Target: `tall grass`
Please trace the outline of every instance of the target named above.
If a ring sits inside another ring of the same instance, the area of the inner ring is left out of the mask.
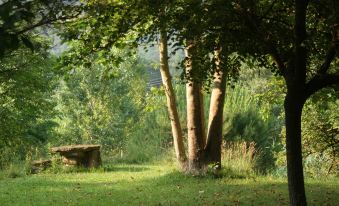
[[[248,143],[243,141],[241,142],[226,142],[226,140],[223,144],[222,155],[222,164],[226,171],[227,172],[232,172],[233,174],[242,175],[247,175],[255,173],[256,155],[257,151],[255,147],[255,143],[254,142]]]

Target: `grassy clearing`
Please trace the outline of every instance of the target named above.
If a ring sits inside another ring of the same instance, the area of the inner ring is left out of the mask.
[[[285,178],[261,177],[241,178],[241,179],[227,177],[215,179],[211,177],[194,177],[186,176],[178,172],[174,166],[164,165],[124,165],[120,164],[101,170],[86,172],[55,174],[43,174],[27,176],[16,178],[7,178],[0,180],[0,202],[2,206],[11,205],[132,205],[273,205],[288,205],[287,184]],[[309,205],[336,205],[339,201],[339,179],[321,179],[321,180],[309,179],[306,182],[307,192]]]

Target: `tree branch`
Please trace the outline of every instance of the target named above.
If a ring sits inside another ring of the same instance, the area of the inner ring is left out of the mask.
[[[325,60],[318,71],[317,74],[322,75],[320,74],[325,74],[328,70],[332,61],[333,61],[336,55],[336,52],[339,42],[337,37],[336,40],[332,41],[332,42],[328,51],[326,55]]]
[[[257,17],[258,16],[253,15],[247,11],[243,8],[241,8],[239,12],[240,15],[246,20],[246,24],[250,27],[252,31],[254,31],[260,40],[265,46],[269,54],[271,55],[278,67],[279,72],[284,76],[285,76],[286,72],[286,66],[281,55],[280,55],[274,42],[268,38],[266,37],[270,35],[268,35],[264,33],[263,32],[260,28],[260,22],[258,24],[258,20],[259,21],[263,20]]]
[[[339,83],[339,71],[333,74],[326,74],[318,75],[311,79],[305,86],[305,92],[306,98],[310,97],[311,95],[323,88],[329,87],[333,87],[336,89],[338,89]]]
[[[29,26],[19,31],[15,32],[15,35],[20,35],[26,32],[41,26],[53,23],[59,21],[63,20],[67,20],[75,18],[81,14],[81,12],[79,12],[74,15],[70,16],[66,16],[58,18],[47,19],[43,19],[41,20],[35,24]]]
[[[275,46],[269,43],[267,43],[268,51],[269,49],[269,54],[270,54],[277,65],[280,72],[284,77],[286,74],[286,66],[283,60],[279,54]]]

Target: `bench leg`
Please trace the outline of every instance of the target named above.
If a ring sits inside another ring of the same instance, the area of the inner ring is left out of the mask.
[[[101,161],[100,150],[93,150],[89,152],[88,153],[88,168],[97,167],[99,167],[101,165]]]

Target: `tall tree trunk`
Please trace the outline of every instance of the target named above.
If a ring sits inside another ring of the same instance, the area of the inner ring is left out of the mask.
[[[210,103],[207,141],[205,148],[205,156],[207,163],[212,163],[216,165],[216,169],[221,169],[221,151],[222,139],[223,117],[223,110],[225,97],[226,87],[226,75],[223,71],[221,67],[220,50],[215,52],[216,64],[216,70],[214,74],[214,80]]]
[[[187,59],[186,64],[186,71],[188,78],[186,85],[187,116],[188,142],[188,158],[189,162],[188,167],[189,172],[197,172],[201,171],[204,167],[204,139],[204,130],[202,127],[203,124],[202,113],[201,85],[194,77],[195,67],[193,58],[195,54],[195,44],[189,44],[185,51]]]
[[[294,57],[287,69],[285,77],[287,88],[287,93],[284,104],[285,109],[286,135],[287,164],[289,196],[291,206],[307,206],[305,191],[302,158],[301,124],[302,108],[306,100],[305,93],[307,58],[307,50],[305,43],[307,35],[306,30],[306,12],[308,1],[302,0],[295,0],[295,15],[294,38]]]
[[[182,169],[184,169],[186,164],[187,157],[186,156],[181,125],[176,105],[176,99],[171,80],[171,76],[169,70],[168,58],[167,37],[167,32],[162,30],[160,36],[159,50],[160,58],[160,69],[162,80],[166,95],[168,112],[171,123],[173,139],[174,146],[177,159]]]
[[[301,135],[301,120],[302,110],[304,102],[300,97],[304,94],[296,91],[293,96],[289,91],[285,98],[285,104],[284,102],[285,110],[286,136],[287,163],[288,180],[288,184],[290,201],[290,205],[297,206],[307,206],[304,184],[304,180],[302,160]]]

